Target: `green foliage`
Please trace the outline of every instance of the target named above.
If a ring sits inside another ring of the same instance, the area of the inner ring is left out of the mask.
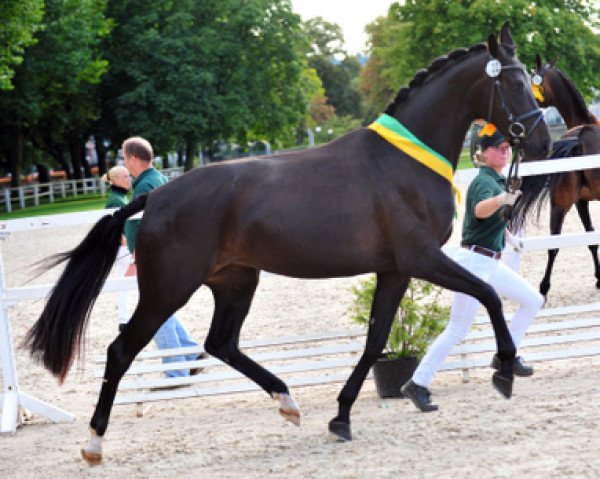
[[[43,14],[44,0],[3,0],[0,5],[0,91],[13,89],[11,79],[14,75],[14,67],[22,62],[25,48],[36,42],[34,34],[40,27],[40,22]]]
[[[313,49],[308,53],[308,64],[316,70],[323,84],[328,101],[335,109],[338,116],[352,116],[356,118],[362,118],[362,101],[358,87],[361,65],[355,57],[349,57],[342,48],[343,36],[339,25],[326,21],[320,17],[316,17],[304,23],[304,30]]]
[[[600,85],[597,75],[600,65],[600,38],[595,32],[600,26],[597,2],[565,0],[469,0],[444,1],[432,0],[408,0],[404,2],[391,4],[387,17],[378,19],[368,26],[372,53],[361,83],[364,92],[374,85],[378,88],[367,100],[368,107],[377,112],[391,100],[390,92],[396,92],[400,86],[407,84],[418,70],[426,67],[437,57],[459,47],[466,47],[486,40],[489,34],[497,32],[504,21],[509,20],[513,37],[518,47],[519,58],[529,67],[533,67],[536,52],[546,59],[560,58],[558,66],[571,76],[583,94],[589,98]]]
[[[444,328],[449,316],[449,307],[441,305],[439,302],[442,289],[432,284],[422,280],[412,279],[394,318],[385,351],[389,357],[410,357],[415,356],[420,359],[425,353],[429,344],[439,335]],[[351,319],[365,326],[369,324],[371,316],[371,307],[376,286],[376,275],[371,275],[352,288],[354,299],[350,311]]]

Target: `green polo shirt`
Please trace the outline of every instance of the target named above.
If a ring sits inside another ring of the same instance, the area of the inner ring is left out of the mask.
[[[164,184],[168,181],[166,177],[153,167],[151,167],[140,174],[133,182],[133,199],[141,195],[148,193]],[[132,252],[135,250],[135,246],[139,225],[141,220],[129,220],[125,223],[124,234],[126,236],[128,249]]]
[[[128,204],[127,190],[123,188],[117,187],[113,185],[110,187],[110,191],[104,208],[120,208]]]
[[[480,219],[475,217],[475,206],[481,201],[500,194],[505,190],[506,179],[491,168],[486,166],[482,166],[478,174],[468,188],[462,234],[462,239],[461,244],[476,245],[495,251],[500,251],[504,249],[505,243],[505,231],[507,222],[503,220],[500,214],[501,208],[488,218]]]

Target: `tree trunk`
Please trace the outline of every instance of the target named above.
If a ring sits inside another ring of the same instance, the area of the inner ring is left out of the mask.
[[[38,173],[38,183],[49,183],[51,180],[49,172],[49,168],[45,165],[38,163],[34,163]]]
[[[196,145],[198,144],[193,140],[187,140],[186,143],[186,156],[184,168],[185,172],[189,171],[195,167],[195,158],[197,150]]]
[[[182,167],[184,165],[183,152],[184,154],[183,148],[184,147],[180,144],[179,144],[177,152],[177,165],[178,167]]]
[[[16,187],[20,186],[23,161],[24,134],[19,129],[15,129],[10,149],[10,155],[8,159],[8,165],[11,176],[11,187]]]
[[[107,172],[109,168],[106,161],[106,156],[107,152],[104,146],[103,139],[96,137],[96,150],[98,158],[98,162],[99,174],[101,176]]]

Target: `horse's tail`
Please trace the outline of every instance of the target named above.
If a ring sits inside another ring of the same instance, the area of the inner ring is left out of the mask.
[[[521,187],[522,194],[517,201],[513,209],[509,228],[515,232],[523,225],[532,212],[535,216],[535,220],[537,221],[544,206],[547,201],[561,183],[567,173],[563,172],[554,173],[530,176],[524,178]],[[577,138],[560,140],[553,143],[553,150],[549,160],[563,158],[571,156],[577,156],[581,154],[579,150],[580,146]]]
[[[137,198],[111,215],[106,215],[98,221],[79,245],[72,250],[52,256],[43,261],[41,269],[46,270],[68,260],[65,268],[53,289],[39,318],[26,335],[24,345],[35,359],[42,361],[45,367],[62,383],[73,361],[74,352],[80,357],[82,339],[92,308],[115,261],[121,240],[122,231],[127,218],[144,209],[148,195],[144,195]]]

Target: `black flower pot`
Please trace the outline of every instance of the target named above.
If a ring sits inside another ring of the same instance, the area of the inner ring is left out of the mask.
[[[418,365],[419,361],[416,357],[400,358],[390,358],[383,356],[378,359],[373,366],[373,370],[377,393],[380,398],[402,398],[401,388],[412,376]]]

